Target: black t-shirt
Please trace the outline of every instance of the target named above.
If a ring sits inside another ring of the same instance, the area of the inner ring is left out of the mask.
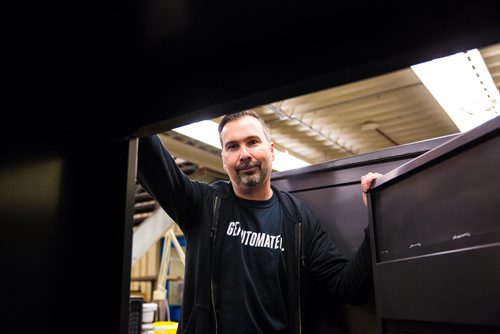
[[[286,333],[288,321],[286,302],[286,287],[283,231],[281,205],[274,194],[271,199],[266,201],[253,201],[237,199],[232,220],[223,238],[222,253],[217,265],[218,295],[218,320],[221,333],[229,334]]]

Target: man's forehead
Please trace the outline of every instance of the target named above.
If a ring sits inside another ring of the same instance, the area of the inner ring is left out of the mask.
[[[249,116],[247,116],[240,119],[229,122],[225,125],[221,132],[221,138],[224,142],[229,141],[240,140],[244,140],[253,137],[261,138],[265,137],[264,132],[262,126],[258,120]]]

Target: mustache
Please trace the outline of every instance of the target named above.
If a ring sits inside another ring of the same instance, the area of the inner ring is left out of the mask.
[[[236,170],[239,171],[243,169],[245,169],[255,167],[259,167],[263,164],[259,161],[256,161],[252,162],[245,162],[240,164],[236,166]]]

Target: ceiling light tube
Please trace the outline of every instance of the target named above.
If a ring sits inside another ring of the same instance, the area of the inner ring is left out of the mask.
[[[422,82],[453,121],[461,132],[469,130],[497,116],[498,112],[497,103],[499,99],[499,92],[495,85],[480,53],[476,48],[466,52],[459,53],[412,66],[411,67]]]

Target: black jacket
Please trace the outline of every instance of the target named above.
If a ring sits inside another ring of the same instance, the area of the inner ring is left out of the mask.
[[[229,216],[235,203],[235,197],[230,182],[220,181],[210,184],[190,180],[178,167],[157,136],[151,136],[139,139],[138,158],[138,179],[142,186],[154,197],[173,220],[179,225],[185,236],[186,246],[185,277],[181,316],[177,333],[217,333],[216,308],[217,287],[214,267],[215,259],[220,253],[221,240],[230,220]],[[273,191],[277,196],[283,208],[284,226],[285,254],[287,274],[289,327],[291,333],[307,333],[309,328],[307,311],[309,304],[309,289],[312,284],[323,287],[334,298],[339,298],[348,303],[356,303],[360,301],[359,291],[371,277],[371,260],[368,234],[365,229],[365,238],[359,249],[349,261],[338,251],[324,228],[310,209],[290,194],[279,190],[273,187]]]

